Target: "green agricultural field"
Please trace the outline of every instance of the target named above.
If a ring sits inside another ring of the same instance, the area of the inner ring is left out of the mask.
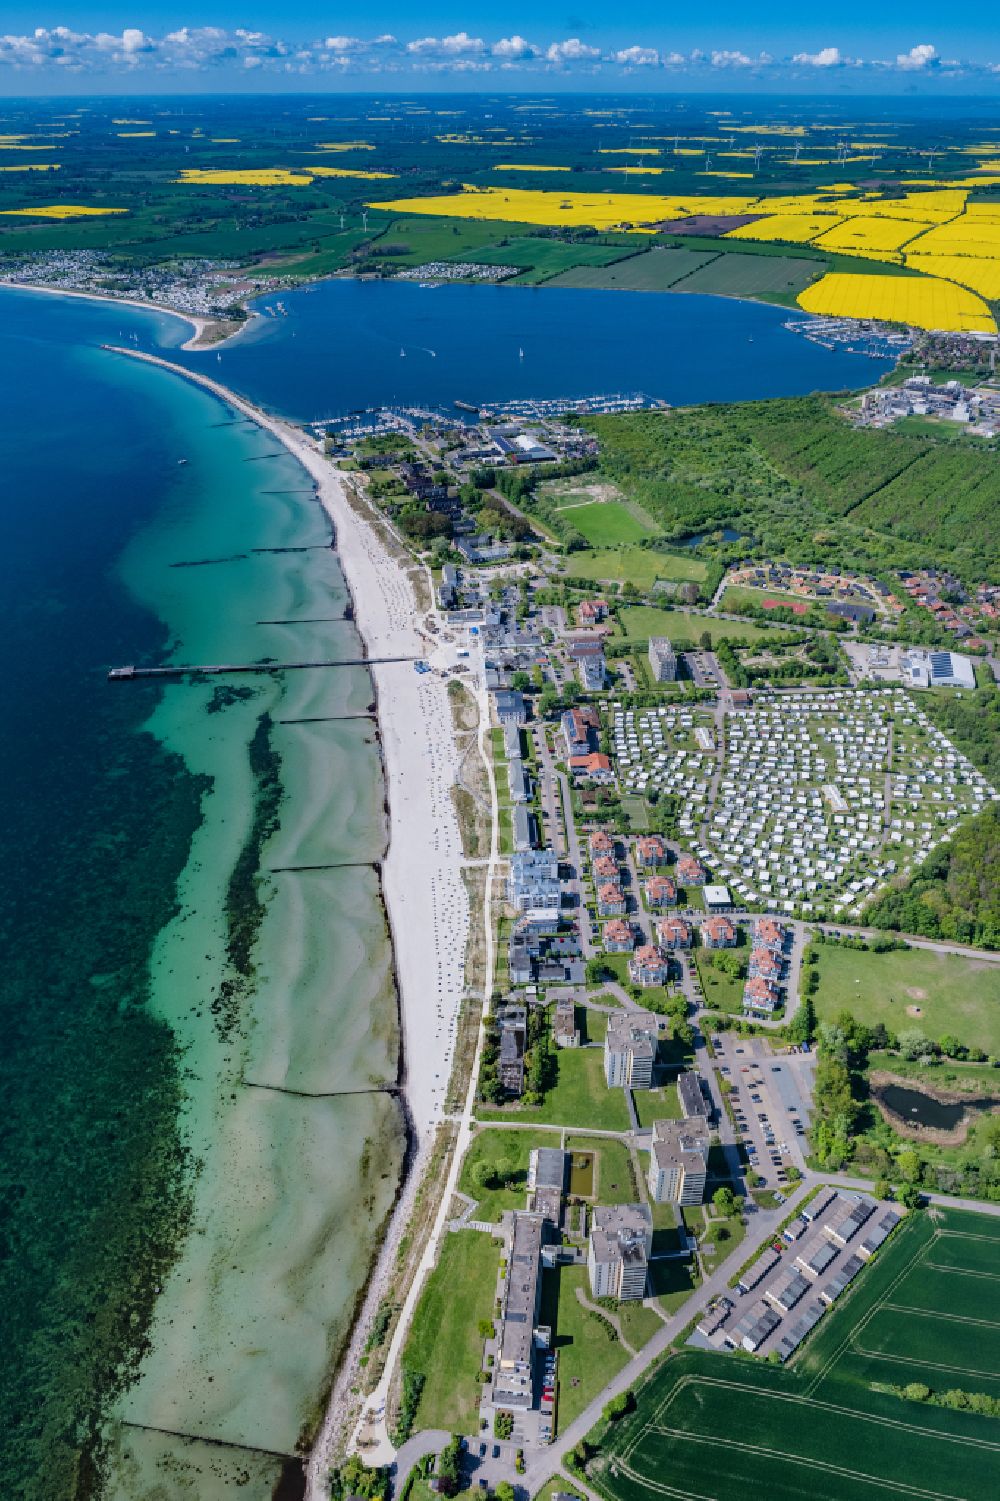
[[[864,1023],[882,1022],[891,1031],[917,1030],[933,1041],[951,1033],[967,1046],[975,1046],[992,1055],[1000,1054],[1000,964],[914,948],[879,954],[825,944],[818,947],[819,988],[815,996],[817,1015],[827,1021],[846,1008]]]
[[[550,286],[654,292],[668,290],[715,258],[712,252],[654,247],[611,265],[589,265],[566,271],[550,282]]]
[[[707,575],[706,565],[696,557],[635,547],[623,547],[615,550],[582,551],[574,553],[567,559],[567,573],[572,577],[601,582],[623,582],[628,579],[640,589],[651,590],[657,580],[701,582]]]
[[[468,1434],[478,1432],[478,1409],[481,1390],[476,1378],[481,1367],[483,1341],[478,1329],[478,1321],[492,1318],[500,1250],[494,1239],[484,1233],[465,1229],[445,1235],[438,1261],[428,1278],[419,1300],[402,1360],[408,1368],[423,1373],[425,1380],[418,1407],[415,1428],[440,1428]]]
[[[622,609],[619,617],[625,637],[631,640],[642,640],[654,636],[666,636],[672,640],[684,640],[698,642],[703,633],[708,632],[714,646],[721,639],[743,639],[755,641],[765,639],[773,634],[770,628],[749,621],[739,622],[720,620],[712,616],[696,614],[686,610],[666,610],[651,606],[635,606]]]
[[[768,300],[782,299],[794,304],[796,294],[824,273],[825,267],[815,261],[793,256],[754,256],[743,254],[723,253],[684,279],[675,290],[687,292],[757,298]]]
[[[475,259],[482,264],[521,267],[521,273],[510,281],[520,284],[537,284],[544,281],[560,285],[563,273],[573,267],[602,267],[634,255],[634,244],[595,245],[586,243],[572,244],[538,236],[515,236],[502,245],[496,244],[497,228],[495,224],[490,227],[494,243],[477,252]],[[449,259],[465,259],[460,254]]]
[[[959,1261],[976,1259],[982,1246],[1000,1254],[1000,1220],[947,1210],[913,1216],[858,1278],[786,1368],[686,1349],[659,1367],[639,1390],[636,1411],[607,1432],[588,1470],[590,1485],[609,1501],[649,1501],[664,1496],[712,1501],[741,1501],[756,1494],[783,1501],[872,1501],[876,1496],[977,1501],[1000,1492],[1000,1434],[996,1418],[899,1397],[890,1388],[918,1382],[938,1395],[957,1387],[969,1393],[995,1394],[1000,1384],[1000,1317],[985,1281],[980,1315],[973,1325],[950,1308],[954,1273],[938,1260],[943,1246]],[[920,1301],[907,1301],[908,1287]]]
[[[651,521],[641,519],[641,514],[619,501],[599,502],[601,501],[579,502],[568,501],[565,505],[557,506],[559,521],[580,532],[593,547],[598,548],[633,543],[658,532],[658,527]]]

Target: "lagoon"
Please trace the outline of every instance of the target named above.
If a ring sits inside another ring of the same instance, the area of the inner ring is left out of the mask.
[[[754,302],[700,295],[657,295],[572,289],[415,284],[344,278],[256,301],[257,318],[218,352],[182,352],[175,347],[186,337],[176,326],[168,331],[174,360],[210,374],[263,407],[300,422],[342,416],[352,409],[395,404],[450,407],[456,398],[476,404],[527,398],[567,398],[615,392],[637,392],[675,404],[738,401],[859,387],[876,382],[892,362],[826,349],[784,328],[787,310]]]

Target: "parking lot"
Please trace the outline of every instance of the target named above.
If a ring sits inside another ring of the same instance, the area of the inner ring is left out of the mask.
[[[731,1086],[729,1097],[737,1126],[745,1146],[751,1168],[763,1178],[768,1188],[781,1188],[787,1181],[787,1168],[790,1163],[801,1171],[805,1166],[804,1156],[812,1095],[813,1055],[800,1053],[775,1054],[766,1038],[745,1038],[723,1033],[714,1038],[717,1071]]]

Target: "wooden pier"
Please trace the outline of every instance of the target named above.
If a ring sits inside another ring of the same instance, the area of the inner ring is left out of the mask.
[[[357,657],[311,661],[275,662],[263,662],[236,664],[196,664],[156,667],[143,667],[130,664],[111,668],[107,674],[108,681],[129,681],[145,679],[169,679],[236,674],[271,674],[279,672],[322,668],[365,667],[413,662],[421,659],[414,656],[392,656],[388,657]]]

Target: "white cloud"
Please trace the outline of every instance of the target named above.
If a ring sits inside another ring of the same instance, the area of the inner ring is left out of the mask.
[[[804,52],[793,55],[792,63],[820,68],[838,67],[844,65],[845,61],[837,47],[825,47],[813,54]]]
[[[344,53],[355,50],[362,45],[358,38],[349,36],[331,36],[326,38],[323,44],[327,50],[336,53]]]
[[[493,44],[491,49],[493,56],[511,61],[530,58],[537,55],[536,49],[521,36],[516,34],[508,38],[503,38]]]
[[[613,54],[615,62],[629,66],[657,66],[660,62],[660,55],[656,49],[634,45],[628,48],[617,51]]]
[[[920,44],[911,48],[907,53],[897,55],[896,66],[900,69],[906,71],[913,71],[926,69],[937,61],[937,50],[932,44]]]
[[[585,44],[578,38],[571,38],[561,42],[553,42],[546,51],[545,56],[550,63],[560,64],[567,61],[575,61],[592,60],[600,58],[600,49]]]

